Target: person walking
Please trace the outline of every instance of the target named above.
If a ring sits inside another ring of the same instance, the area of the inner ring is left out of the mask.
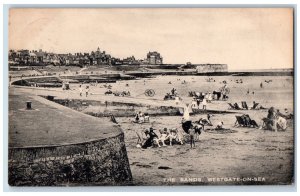
[[[193,148],[194,147],[195,149],[195,136],[196,132],[195,134],[195,129],[191,127],[189,130],[190,142],[191,148]]]
[[[86,98],[88,96],[90,88],[88,87],[90,86],[86,86],[85,93],[86,91]]]
[[[205,98],[204,98],[202,103],[203,105],[203,110],[206,110],[207,103],[207,99]]]
[[[82,85],[79,85],[79,92],[81,98],[82,96],[83,89]]]
[[[180,101],[178,96],[175,96],[175,104],[178,105]]]
[[[211,102],[213,98],[211,92],[208,93],[208,98],[207,102],[210,103],[211,103]]]

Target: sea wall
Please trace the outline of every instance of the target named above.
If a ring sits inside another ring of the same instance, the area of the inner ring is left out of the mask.
[[[103,185],[107,184],[112,185],[126,185],[131,184],[132,177],[124,141],[124,134],[122,133],[116,136],[84,143],[53,146],[34,147],[14,148],[9,148],[9,173],[9,184],[12,186],[42,186],[85,185]]]
[[[198,73],[207,73],[224,72],[228,72],[228,68],[227,64],[198,64],[196,68]]]

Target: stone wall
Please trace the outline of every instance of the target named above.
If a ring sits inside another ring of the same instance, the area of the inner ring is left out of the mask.
[[[228,72],[228,68],[227,64],[198,64],[196,68],[198,73],[207,73],[224,72]]]
[[[21,148],[9,148],[9,169],[8,173],[9,177],[9,184],[12,186],[48,186],[79,185],[103,185],[107,184],[112,185],[126,185],[131,184],[132,177],[126,150],[124,140],[124,134],[122,133],[114,137],[93,141],[86,143],[62,145],[58,146],[31,147]]]

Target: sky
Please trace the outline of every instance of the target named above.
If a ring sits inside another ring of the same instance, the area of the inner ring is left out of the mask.
[[[62,53],[88,52],[95,51],[98,47],[114,57],[123,58],[134,55],[137,59],[144,59],[149,51],[158,51],[163,58],[164,63],[183,63],[190,62],[194,64],[203,63],[217,63],[228,64],[229,70],[284,68],[293,68],[293,10],[289,8],[117,8],[94,8],[70,9],[17,8],[11,8],[9,15],[9,49],[23,49],[36,50],[41,49],[49,52]]]

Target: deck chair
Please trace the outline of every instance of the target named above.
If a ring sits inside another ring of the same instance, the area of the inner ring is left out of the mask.
[[[268,124],[270,124],[270,119],[266,118],[261,119],[263,120],[262,130],[263,129],[268,129]]]
[[[240,117],[242,118],[244,122],[244,126],[249,127],[251,127],[251,119],[249,115],[247,114],[243,115]]]
[[[244,118],[243,120],[242,116],[236,116],[236,121],[234,125],[235,126],[244,126]]]
[[[242,110],[242,108],[240,108],[240,106],[236,103],[234,103],[234,108],[237,110]]]
[[[241,104],[242,104],[242,108],[248,110],[248,106],[246,102],[244,101],[242,101]]]
[[[110,119],[113,123],[118,124],[118,123],[115,118],[114,115],[110,115]]]
[[[259,127],[255,120],[252,120],[251,118],[250,122],[250,126],[254,126],[252,127],[257,128]]]
[[[227,104],[231,107],[228,109],[233,109],[234,111],[235,107],[235,106],[230,103]]]
[[[251,109],[254,110],[259,108],[256,107],[260,104],[258,103],[254,103]]]

